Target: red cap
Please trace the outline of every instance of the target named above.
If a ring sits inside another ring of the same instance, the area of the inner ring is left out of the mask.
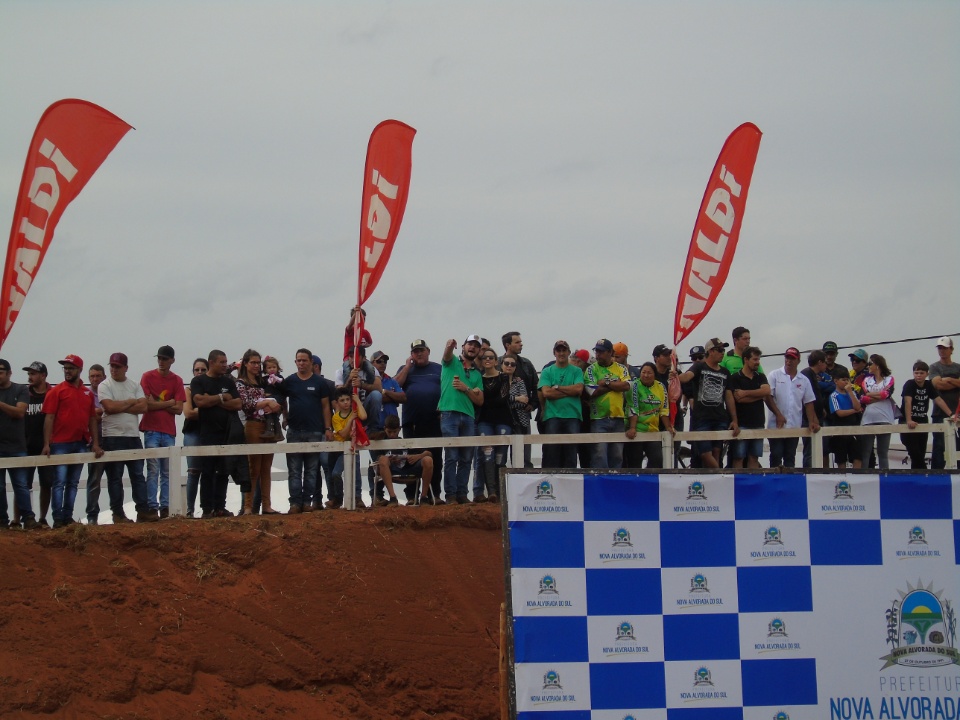
[[[63,365],[70,364],[75,366],[79,369],[83,369],[83,360],[78,356],[74,354],[68,354],[64,359],[59,361],[59,364]]]
[[[784,352],[785,357],[789,357],[797,359],[800,359],[801,355],[799,350],[794,347],[790,347]]]
[[[590,354],[588,350],[584,349],[578,349],[573,355],[585,363],[589,362]]]
[[[117,352],[112,354],[111,353],[108,363],[110,365],[128,366],[128,357],[123,353]]]

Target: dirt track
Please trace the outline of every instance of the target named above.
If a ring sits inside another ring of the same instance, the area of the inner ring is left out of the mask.
[[[0,616],[0,717],[127,718],[429,718],[481,720],[499,718],[498,683],[499,609],[504,597],[499,505],[455,507],[391,508],[355,512],[333,511],[303,515],[195,521],[176,519],[157,524],[91,527],[76,525],[60,531],[0,532],[2,612]]]

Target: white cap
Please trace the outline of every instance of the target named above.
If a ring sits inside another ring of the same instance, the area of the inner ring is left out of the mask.
[[[947,336],[943,336],[938,339],[937,344],[938,347],[944,347],[952,349],[954,348],[954,344],[952,339]]]
[[[473,334],[475,335],[469,335],[464,342],[464,344],[474,342],[478,344],[482,344],[480,336]]]

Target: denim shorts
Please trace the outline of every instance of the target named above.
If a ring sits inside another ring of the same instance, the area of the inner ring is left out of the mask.
[[[711,420],[697,419],[691,421],[691,432],[722,431],[729,430],[729,422],[724,420]],[[722,447],[722,441],[699,440],[693,442],[693,452],[697,455],[701,455],[712,452],[714,448]]]
[[[764,442],[762,438],[757,438],[748,440],[739,440],[732,442],[730,450],[732,459],[743,459],[749,456],[759,458],[763,457],[763,444]]]

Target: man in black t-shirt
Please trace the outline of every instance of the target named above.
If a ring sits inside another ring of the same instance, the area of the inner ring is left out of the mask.
[[[761,356],[761,352],[757,347],[749,346],[742,353],[743,367],[728,380],[728,388],[732,394],[736,408],[737,421],[741,429],[763,429],[765,422],[764,399],[770,395],[770,388],[765,374],[759,371]],[[747,468],[760,468],[759,459],[763,454],[763,438],[748,439],[731,442],[732,467],[743,468],[745,459]]]
[[[730,345],[721,341],[717,338],[713,338],[705,344],[706,361],[695,362],[691,368],[677,377],[681,383],[695,381],[696,394],[691,415],[691,432],[732,430],[735,437],[739,432],[735,405],[732,394],[726,386],[730,375],[728,370],[719,364],[724,356],[724,349]],[[723,441],[694,441],[694,453],[700,457],[704,467],[718,468]]]
[[[0,358],[0,458],[14,458],[26,456],[26,444],[24,428],[24,419],[28,406],[29,394],[26,386],[11,382],[11,366],[7,360]],[[9,521],[6,488],[6,475],[10,476],[13,493],[26,529],[31,529],[37,526],[32,509],[31,497],[27,479],[27,468],[20,467],[7,470],[0,469],[0,522],[4,528]]]
[[[44,443],[43,435],[45,418],[42,408],[47,392],[52,386],[47,383],[47,369],[44,363],[35,361],[23,369],[28,374],[29,396],[27,413],[24,420],[28,456],[40,456]],[[40,512],[37,518],[40,525],[47,525],[46,516],[49,510],[51,499],[51,490],[56,470],[56,466],[45,466],[34,468],[28,468],[28,486],[32,491],[34,470],[39,478],[40,488]],[[12,518],[15,523],[20,521],[19,509],[16,502]]]
[[[208,357],[208,371],[193,378],[190,385],[193,405],[198,409],[200,445],[240,444],[245,442],[237,413],[243,405],[234,380],[230,375],[226,354],[219,350],[212,350]],[[200,458],[201,470],[199,492],[203,518],[233,516],[225,507],[228,481],[231,470],[242,477],[241,465],[246,468],[246,455],[228,457],[206,456]],[[231,434],[231,427],[240,426],[240,432]]]

